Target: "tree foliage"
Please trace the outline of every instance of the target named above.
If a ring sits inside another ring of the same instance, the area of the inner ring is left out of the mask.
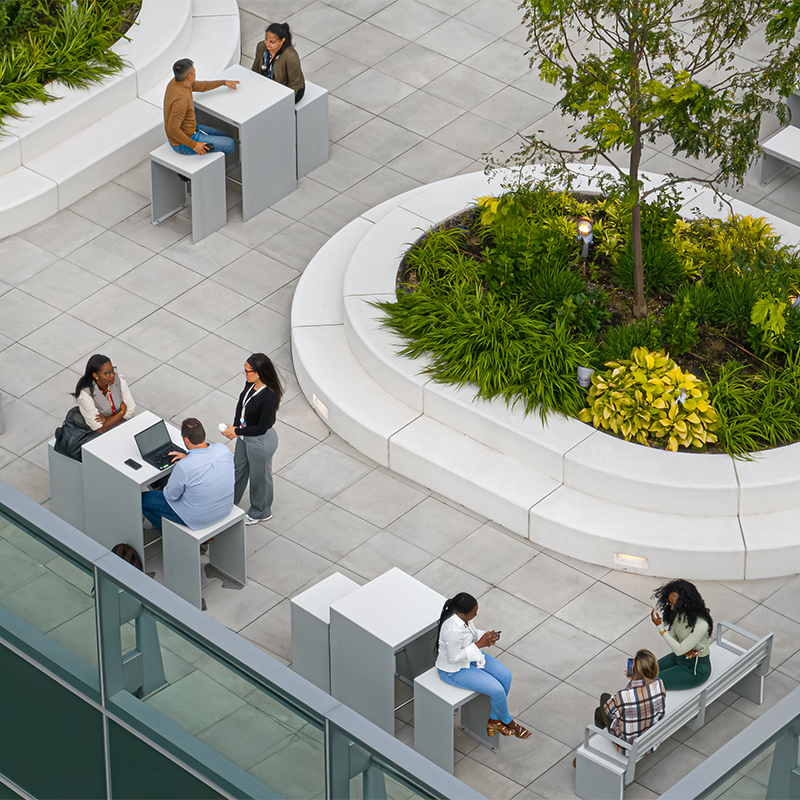
[[[774,113],[783,124],[789,121],[789,111],[782,99],[791,96],[798,81],[800,45],[792,39],[800,14],[800,2],[788,6],[779,0],[698,0],[523,0],[532,58],[542,79],[563,91],[555,108],[571,119],[567,146],[558,146],[533,133],[516,157],[524,162],[551,160],[564,172],[572,161],[585,161],[611,168],[603,189],[620,193],[629,202],[634,273],[634,312],[638,318],[646,315],[641,240],[641,202],[688,179],[715,188],[723,183],[741,186],[746,172],[762,153],[758,141],[763,115]],[[663,148],[664,136],[672,141],[672,155],[705,160],[701,171],[670,174],[659,184],[642,181],[641,163],[647,143]]]

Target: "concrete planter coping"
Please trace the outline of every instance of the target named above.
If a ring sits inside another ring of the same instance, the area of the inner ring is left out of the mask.
[[[292,338],[296,371],[301,388],[321,418],[346,441],[376,461],[459,502],[544,547],[596,564],[654,575],[721,580],[774,577],[800,572],[800,536],[793,511],[800,511],[800,443],[763,453],[753,462],[741,462],[722,455],[665,452],[622,441],[571,418],[553,414],[545,425],[497,401],[474,400],[474,389],[440,385],[421,374],[426,359],[411,360],[397,355],[403,341],[380,324],[380,314],[368,301],[394,299],[397,269],[406,249],[424,230],[474,205],[476,197],[500,193],[502,178],[475,173],[442,181],[401,195],[360,216],[325,244],[306,269],[297,290],[292,309]],[[690,184],[683,191],[683,214],[722,215],[710,191]],[[765,217],[789,244],[800,243],[800,228],[734,200],[736,212]],[[595,191],[585,180],[576,191]]]

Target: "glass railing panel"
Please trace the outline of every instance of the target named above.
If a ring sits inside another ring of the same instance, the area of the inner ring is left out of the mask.
[[[32,655],[36,653],[47,660],[49,666],[96,699],[99,695],[98,649],[93,572],[24,528],[0,515],[0,611],[13,616],[5,617],[8,627],[14,627],[21,639],[17,644]],[[15,628],[14,618],[23,624]]]
[[[8,780],[34,797],[92,800],[106,797],[102,712],[79,695],[40,669],[34,662],[0,644],[0,673],[4,687],[2,706],[2,727],[0,735],[0,769]]]
[[[129,673],[122,678],[123,693],[118,687],[109,686],[108,708],[116,706],[126,722],[165,746],[192,767],[213,778],[207,747],[224,758],[227,772],[220,758],[214,769],[227,773],[228,787],[235,786],[260,797],[324,797],[325,775],[323,722],[311,718],[292,704],[176,626],[152,608],[116,588],[113,583],[101,575],[101,586],[108,589],[110,599],[129,611],[121,617],[142,612],[121,626],[139,626],[139,647],[146,674],[142,688],[134,684]],[[116,621],[115,610],[104,605],[103,612]],[[116,633],[103,625],[104,633],[111,641]],[[129,657],[117,644],[122,661]],[[115,666],[109,661],[106,671],[114,672]]]

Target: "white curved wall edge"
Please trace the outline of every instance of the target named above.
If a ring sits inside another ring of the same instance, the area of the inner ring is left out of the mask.
[[[0,237],[11,235],[48,217],[144,160],[150,151],[165,141],[160,110],[165,84],[170,78],[173,61],[188,55],[209,71],[219,71],[239,61],[240,36],[237,0],[144,0],[139,16],[126,39],[119,40],[113,47],[129,64],[119,73],[81,90],[57,85],[51,88],[60,98],[50,103],[31,103],[22,108],[27,118],[9,121],[0,140]]]
[[[552,415],[545,425],[498,400],[476,400],[474,387],[457,388],[434,383],[422,373],[427,360],[397,357],[403,340],[380,325],[380,313],[369,302],[394,299],[396,274],[403,253],[422,231],[471,206],[478,196],[498,193],[503,176],[474,173],[420,187],[368,211],[329,240],[304,271],[292,306],[292,338],[295,367],[301,388],[321,418],[344,439],[374,460],[463,504],[544,547],[596,564],[650,574],[705,579],[735,579],[772,577],[800,572],[800,537],[795,521],[800,505],[800,443],[762,453],[752,462],[735,461],[726,455],[669,453],[618,440],[564,415]],[[691,184],[684,189],[683,215],[725,213],[709,190]],[[800,228],[738,201],[732,201],[736,212],[766,217],[789,244],[800,243]],[[578,191],[592,191],[586,167],[587,179],[579,181]]]

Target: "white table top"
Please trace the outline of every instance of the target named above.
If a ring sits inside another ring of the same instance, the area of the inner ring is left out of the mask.
[[[233,65],[213,79],[241,81],[236,90],[222,87],[206,92],[195,92],[193,96],[195,106],[236,125],[239,125],[259,115],[268,107],[289,96],[294,97],[294,93],[291,89],[239,65]]]
[[[394,568],[332,604],[331,608],[396,650],[414,639],[437,623],[446,598],[397,568]]]
[[[342,574],[336,572],[290,600],[292,605],[296,605],[308,613],[326,623],[330,622],[330,606],[337,601],[360,588],[359,584]]]
[[[159,470],[143,460],[134,440],[134,435],[157,423],[161,418],[149,411],[144,411],[99,436],[83,446],[83,451],[91,454],[141,486],[149,484],[161,476],[170,474],[172,466]],[[167,421],[167,428],[173,442],[185,449],[178,429]],[[140,469],[135,470],[123,463],[130,458],[143,465]]]

